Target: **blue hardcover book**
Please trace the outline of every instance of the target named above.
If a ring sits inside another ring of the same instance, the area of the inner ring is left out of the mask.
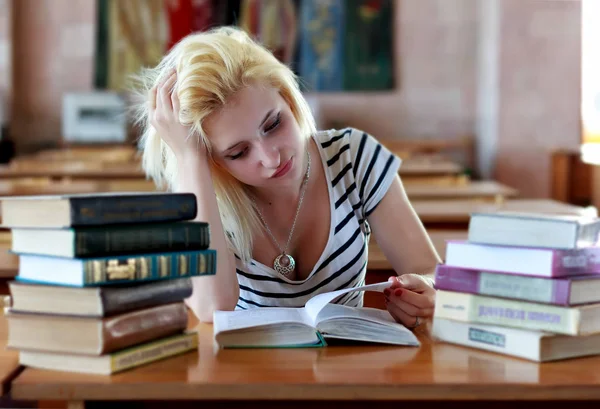
[[[170,279],[175,279],[207,275],[214,275],[216,271],[216,250],[206,249],[207,250],[136,255],[118,255],[106,257],[86,258],[70,258],[38,255],[34,254],[19,254],[19,272],[16,278],[19,281],[55,285],[82,287],[92,287],[116,284],[130,284]]]
[[[316,91],[341,91],[343,87],[343,78],[344,70],[343,66],[344,38],[344,2],[340,0],[323,1],[313,0],[305,0],[301,3],[300,16],[300,50],[299,73],[305,90],[309,92]]]

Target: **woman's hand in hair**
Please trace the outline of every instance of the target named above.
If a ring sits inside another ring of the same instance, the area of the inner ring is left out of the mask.
[[[151,89],[149,97],[149,116],[151,125],[155,128],[158,134],[169,146],[177,158],[181,160],[187,155],[194,152],[197,153],[198,147],[203,145],[195,141],[190,136],[190,128],[180,123],[179,116],[180,105],[176,90],[177,82],[177,71],[173,69],[160,83]]]

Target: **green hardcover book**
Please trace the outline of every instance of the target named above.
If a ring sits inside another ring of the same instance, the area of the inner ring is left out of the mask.
[[[176,223],[150,223],[127,225],[120,225],[55,229],[18,228],[12,229],[12,251],[16,253],[24,253],[72,258],[95,257],[122,254],[127,254],[200,250],[208,248],[210,243],[209,228],[208,222],[178,222]]]
[[[121,255],[93,258],[77,259],[27,254],[19,254],[19,271],[16,280],[24,282],[81,287],[89,287],[116,284],[139,283],[161,280],[210,275],[214,275],[216,271],[216,250],[208,249],[197,251],[162,253],[139,255]]]

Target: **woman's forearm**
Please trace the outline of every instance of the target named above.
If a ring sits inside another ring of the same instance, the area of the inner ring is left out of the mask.
[[[204,322],[211,322],[214,310],[233,310],[236,304],[239,294],[239,287],[235,271],[235,260],[233,254],[228,247],[218,208],[217,201],[211,177],[210,167],[204,155],[193,155],[179,161],[178,168],[178,183],[174,190],[178,192],[190,192],[196,195],[198,211],[196,220],[208,223],[210,228],[211,248],[217,251],[217,267],[215,276],[193,277],[193,294],[186,302],[200,320]]]

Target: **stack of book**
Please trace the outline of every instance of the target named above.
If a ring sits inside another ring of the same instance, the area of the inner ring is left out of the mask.
[[[19,271],[15,280],[9,283],[12,305],[5,309],[8,326],[8,347],[18,349],[21,365],[40,368],[102,374],[110,374],[192,350],[197,347],[197,333],[188,330],[188,313],[184,300],[192,294],[192,277],[216,274],[216,252],[210,249],[209,225],[204,222],[194,222],[197,212],[196,199],[193,194],[156,193],[142,194],[119,194],[15,197],[1,199],[2,223],[12,231],[12,251],[19,256]]]
[[[501,353],[540,362],[600,354],[600,248],[598,244],[600,220],[596,218],[499,212],[495,213],[476,213],[471,215],[467,241],[448,241],[445,264],[438,266],[436,272],[437,297],[432,330],[434,338],[442,341]]]

